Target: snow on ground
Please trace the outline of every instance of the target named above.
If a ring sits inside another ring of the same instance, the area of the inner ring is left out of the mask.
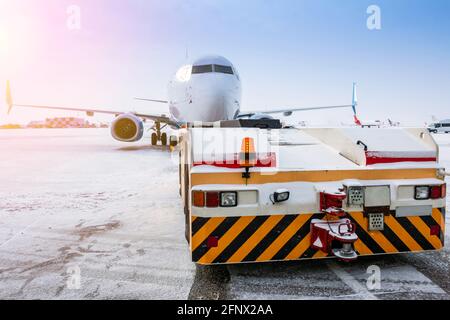
[[[160,299],[213,298],[219,297],[249,299],[368,299],[449,298],[450,282],[448,278],[449,262],[449,246],[439,252],[361,258],[355,263],[347,265],[331,261],[310,261],[240,265],[211,269],[194,266],[190,260],[188,247],[184,239],[184,216],[178,193],[178,168],[169,152],[149,147],[147,138],[139,143],[125,144],[113,141],[106,129],[65,129],[61,130],[0,130],[0,299]],[[450,135],[435,135],[440,146],[441,163],[450,170]],[[367,268],[372,265],[380,266],[382,282],[380,289],[367,290]],[[79,290],[75,276],[80,271]],[[450,244],[449,233],[445,240]]]
[[[184,238],[183,211],[179,202],[177,166],[171,162],[169,152],[147,148],[148,140],[135,144],[124,144],[113,142],[107,130],[40,130],[0,131],[0,298],[59,298],[108,298],[183,299],[187,297],[193,280],[194,270]],[[68,289],[67,282],[72,272],[76,272],[80,269],[81,289]]]

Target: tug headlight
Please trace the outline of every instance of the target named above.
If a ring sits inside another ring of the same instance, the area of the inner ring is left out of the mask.
[[[289,199],[290,193],[287,189],[278,189],[273,195],[273,202],[276,203],[287,201]]]
[[[237,192],[221,192],[220,197],[220,206],[223,207],[233,207],[237,206]]]
[[[415,189],[415,199],[418,200],[425,200],[430,198],[430,187],[428,186],[416,186]]]

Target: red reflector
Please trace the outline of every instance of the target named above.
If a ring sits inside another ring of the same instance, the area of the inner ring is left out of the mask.
[[[432,186],[430,189],[430,198],[433,199],[437,199],[441,198],[442,191],[441,190],[441,186]]]
[[[433,236],[433,235],[436,236],[440,236],[440,226],[438,225],[433,225],[432,227],[431,225],[430,231],[430,235]]]
[[[443,184],[441,187],[441,197],[444,198],[446,197],[446,184]]]
[[[218,247],[218,237],[214,236],[209,236],[207,239],[207,248]]]
[[[218,207],[219,205],[219,192],[206,192],[206,207]]]

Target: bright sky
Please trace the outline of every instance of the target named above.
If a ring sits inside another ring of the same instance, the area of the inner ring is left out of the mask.
[[[296,106],[316,106],[349,103],[351,99],[351,82],[359,83],[359,112],[362,119],[392,119],[408,123],[422,124],[434,115],[438,118],[450,118],[450,0],[423,1],[419,0],[354,0],[342,1],[328,0],[245,0],[126,0],[0,0],[0,123],[23,122],[54,116],[83,114],[14,109],[10,116],[5,115],[4,86],[6,79],[10,79],[14,99],[17,103],[92,107],[129,111],[164,112],[164,106],[133,101],[133,96],[166,99],[166,86],[177,67],[184,62],[187,48],[191,58],[205,54],[221,54],[231,60],[239,70],[243,83],[244,109]],[[319,123],[332,123],[338,121],[351,121],[351,111],[322,111],[297,114],[296,118]],[[374,3],[381,8],[381,30],[367,29],[367,8]],[[74,30],[66,27],[70,16],[67,12],[70,5],[77,5],[81,10],[81,28]]]

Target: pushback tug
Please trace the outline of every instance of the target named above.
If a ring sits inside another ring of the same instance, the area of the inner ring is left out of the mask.
[[[438,146],[426,129],[406,128],[383,128],[371,130],[354,127],[332,128],[283,128],[278,120],[242,120],[222,121],[209,128],[190,126],[183,130],[180,139],[180,190],[184,204],[186,231],[186,238],[189,243],[193,262],[206,265],[235,263],[311,259],[334,257],[347,261],[355,260],[358,256],[438,250],[444,246],[446,189],[444,168],[438,165]]]

